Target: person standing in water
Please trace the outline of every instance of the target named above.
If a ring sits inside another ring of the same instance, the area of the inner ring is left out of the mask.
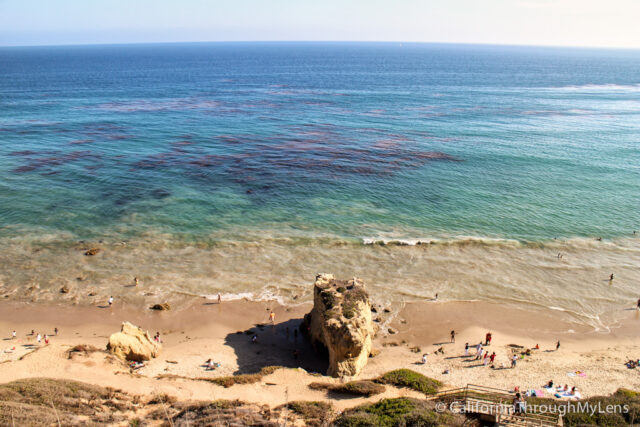
[[[221,304],[221,296],[219,292],[217,295],[217,300],[218,304]]]

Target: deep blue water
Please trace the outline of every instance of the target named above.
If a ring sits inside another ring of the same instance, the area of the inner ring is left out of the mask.
[[[640,225],[640,51],[381,43],[215,43],[197,44],[0,48],[0,236],[59,235],[70,239],[159,235],[164,239],[213,240],[259,239],[268,236],[308,239],[416,238],[472,236],[526,240],[596,236],[608,238],[627,236]]]

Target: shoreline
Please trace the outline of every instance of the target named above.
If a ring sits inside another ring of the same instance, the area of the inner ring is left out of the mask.
[[[291,245],[274,242],[267,244],[232,244],[213,248],[193,246],[173,247],[167,242],[161,246],[147,245],[145,241],[128,242],[125,246],[115,242],[76,242],[73,247],[41,246],[21,241],[1,242],[4,250],[0,251],[0,299],[47,304],[100,305],[113,295],[117,301],[139,307],[165,302],[178,306],[188,305],[193,298],[220,293],[226,298],[250,297],[256,300],[276,299],[287,304],[311,301],[309,285],[318,272],[331,272],[338,277],[359,277],[367,283],[369,294],[378,302],[395,307],[430,299],[437,293],[442,301],[467,301],[476,300],[547,312],[552,307],[562,312],[562,316],[605,330],[628,316],[624,309],[634,307],[640,295],[636,287],[640,280],[640,239],[629,238],[617,242],[605,241],[555,242],[548,245],[493,244],[471,240],[466,243],[404,246],[386,245]],[[83,255],[89,248],[101,249],[94,256]],[[140,286],[132,286],[134,277],[140,278]],[[613,272],[616,280],[607,280]]]
[[[22,378],[45,377],[70,379],[113,386],[134,393],[155,393],[160,391],[181,398],[198,399],[229,398],[267,404],[283,401],[285,389],[307,400],[335,400],[318,391],[308,389],[307,385],[323,375],[326,366],[301,335],[294,337],[294,331],[311,304],[285,306],[272,302],[230,301],[219,304],[195,297],[177,310],[159,312],[130,306],[108,308],[61,306],[0,302],[0,330],[6,331],[6,338],[0,342],[4,352],[9,346],[17,346],[15,353],[1,353],[0,384]],[[381,353],[370,359],[359,378],[373,378],[393,369],[409,368],[441,381],[452,388],[469,384],[488,384],[506,390],[518,386],[522,389],[537,389],[550,380],[578,386],[583,397],[613,393],[619,387],[640,389],[640,378],[635,371],[626,368],[623,362],[640,354],[640,335],[637,331],[640,312],[609,333],[599,333],[555,316],[487,303],[426,303],[406,304],[395,317],[381,309],[374,317],[381,316],[396,333],[380,330],[373,347]],[[101,352],[85,357],[67,360],[66,351],[74,345],[85,344],[104,349],[109,335],[119,330],[121,322],[127,320],[152,333],[159,331],[164,344],[159,357],[150,361],[142,371],[132,375],[122,363],[109,361],[109,356]],[[490,330],[494,338],[488,349],[497,353],[496,366],[507,364],[511,344],[531,348],[539,343],[540,349],[521,361],[516,369],[490,369],[462,357],[465,342],[475,345]],[[237,385],[226,389],[201,380],[201,378],[258,372],[264,366],[302,367],[277,371],[258,385]],[[61,334],[51,337],[50,344],[30,353],[35,340],[28,332],[52,333],[55,326]],[[213,372],[205,371],[200,365],[210,357],[222,365]],[[269,309],[276,313],[276,327],[267,325]],[[246,331],[250,329],[258,335],[258,344],[252,345]],[[586,378],[568,377],[567,373],[578,370],[586,373]],[[427,365],[417,364],[422,352],[429,352]],[[367,399],[345,399],[344,408]],[[455,345],[450,343],[449,333],[454,328],[457,333]],[[552,351],[557,339],[562,343],[560,351]],[[14,328],[18,333],[18,340],[8,338]],[[434,354],[438,348],[443,348],[444,354]],[[338,381],[324,376],[323,380]]]

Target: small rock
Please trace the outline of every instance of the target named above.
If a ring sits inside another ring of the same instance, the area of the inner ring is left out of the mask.
[[[65,294],[69,292],[69,287],[65,285],[61,287],[60,292],[61,293]]]
[[[391,334],[397,334],[398,332],[397,330],[391,327],[389,328],[388,329],[388,333]]]
[[[170,310],[171,308],[169,303],[162,303],[160,304],[156,304],[150,307],[150,309],[155,310],[159,310],[161,311],[166,310]]]
[[[88,250],[83,254],[86,256],[93,256],[100,252],[102,250],[99,248],[92,248]]]
[[[371,312],[376,313],[377,313],[377,309],[375,307],[371,307]]]
[[[91,292],[87,295],[91,297],[96,295],[96,293],[95,292]]]
[[[390,308],[384,308],[384,310],[382,310],[386,313],[390,313],[391,312]]]
[[[375,357],[380,354],[380,350],[372,348],[369,354],[370,359],[371,358]]]

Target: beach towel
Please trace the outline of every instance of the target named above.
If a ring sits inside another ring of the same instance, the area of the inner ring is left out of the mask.
[[[543,397],[544,395],[544,391],[540,389],[536,390],[535,391],[535,395],[538,397]]]
[[[570,377],[574,377],[577,375],[573,372],[569,372],[566,374]]]

